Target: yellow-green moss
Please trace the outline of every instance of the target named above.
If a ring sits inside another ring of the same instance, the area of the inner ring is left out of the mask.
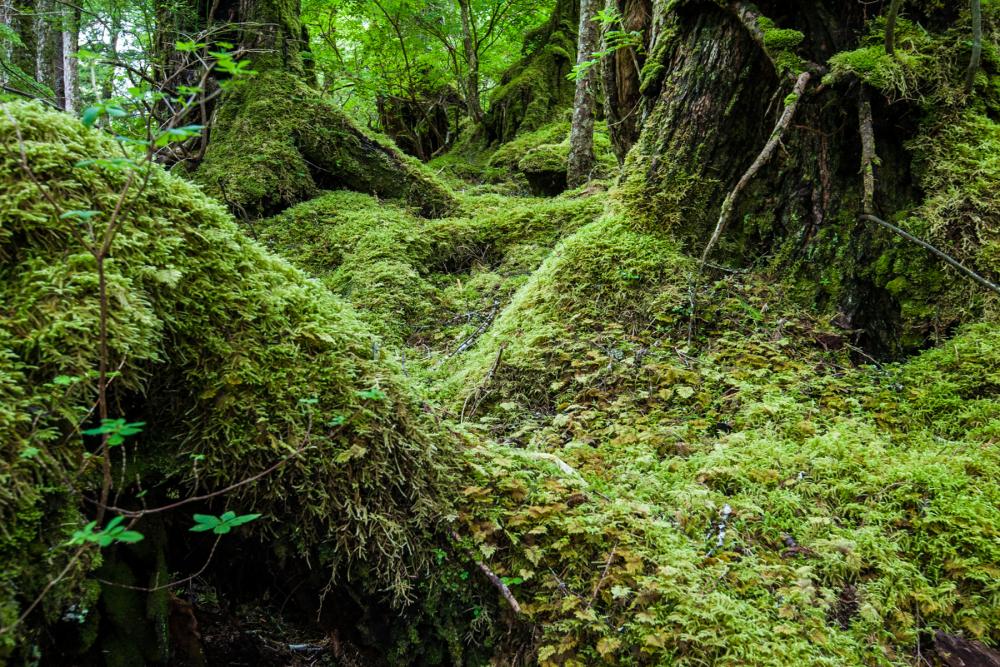
[[[258,532],[354,586],[403,599],[429,564],[427,552],[449,503],[444,494],[455,446],[421,409],[416,393],[391,362],[372,354],[376,340],[350,307],[316,282],[246,238],[226,212],[192,186],[153,167],[147,187],[128,201],[107,267],[111,304],[109,348],[113,367],[122,369],[114,385],[113,410],[148,425],[129,453],[146,461],[145,471],[178,494],[222,488],[270,466],[301,446],[303,452],[273,473],[226,495],[219,506],[264,513]],[[70,220],[62,220],[23,171],[13,125],[5,114],[0,117],[0,296],[4,308],[0,322],[0,388],[15,399],[0,410],[6,477],[0,497],[0,525],[19,531],[33,508],[60,503],[74,508],[77,498],[60,484],[73,477],[82,489],[93,489],[95,478],[75,476],[84,445],[72,429],[93,402],[98,347],[95,263],[69,232]],[[36,179],[49,185],[59,208],[102,211],[98,224],[114,206],[126,175],[76,163],[117,153],[112,140],[67,116],[29,104],[7,105],[19,128]],[[31,599],[62,564],[57,552],[31,576],[22,577],[23,562],[4,563],[2,581],[16,587],[2,596],[6,618]],[[62,540],[83,522],[48,523],[48,513],[38,544]],[[58,374],[80,380],[67,385],[51,382]],[[125,486],[120,503],[131,504],[132,487]],[[21,456],[28,446],[40,450],[28,460]],[[66,603],[66,595],[50,598],[53,606]],[[200,458],[196,478],[191,457]]]

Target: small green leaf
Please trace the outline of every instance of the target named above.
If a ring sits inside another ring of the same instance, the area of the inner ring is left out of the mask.
[[[69,218],[87,220],[101,214],[101,212],[96,210],[70,210],[59,215],[60,219],[71,219]]]

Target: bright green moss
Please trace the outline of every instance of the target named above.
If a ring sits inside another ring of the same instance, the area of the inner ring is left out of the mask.
[[[113,365],[122,369],[115,383],[115,410],[124,405],[127,418],[148,423],[136,447],[148,473],[182,495],[190,492],[192,455],[199,457],[198,492],[224,487],[268,467],[300,446],[306,449],[277,471],[226,496],[226,506],[266,515],[254,528],[277,544],[356,587],[402,599],[411,594],[414,579],[427,564],[428,549],[448,502],[442,492],[448,482],[454,442],[434,426],[394,364],[371,353],[377,340],[341,299],[244,236],[224,210],[194,187],[153,168],[147,188],[130,200],[107,267],[112,306],[109,347]],[[7,477],[0,496],[0,524],[18,531],[31,506],[57,503],[75,508],[75,498],[59,487],[60,480],[74,476],[83,445],[71,430],[93,401],[93,379],[85,379],[68,387],[50,382],[57,375],[85,378],[97,366],[95,269],[66,226],[22,171],[12,123],[5,114],[0,117],[0,297],[5,307],[0,323],[0,390],[16,399],[0,408]],[[41,182],[60,182],[55,198],[65,208],[111,211],[125,175],[76,165],[80,160],[115,154],[114,142],[69,117],[25,103],[7,107],[19,126],[34,173]],[[5,617],[11,614],[10,599],[25,605],[60,564],[56,558],[31,577],[21,577],[18,564],[5,562],[3,582],[18,581],[17,593],[2,595]],[[45,533],[59,542],[80,523],[71,520],[48,525]],[[40,449],[35,459],[20,459],[27,446]],[[50,598],[57,616],[66,597]],[[91,489],[95,480],[84,476],[77,483]],[[378,388],[375,399],[357,392]]]

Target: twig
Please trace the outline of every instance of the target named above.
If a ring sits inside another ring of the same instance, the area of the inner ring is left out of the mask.
[[[200,576],[207,569],[213,558],[222,535],[217,536],[204,565],[195,573],[187,577],[164,584],[151,587],[144,587],[125,584],[111,581],[100,578],[95,578],[101,583],[107,585],[125,589],[146,592],[155,592],[169,588],[173,588],[186,583]]]
[[[892,0],[886,16],[885,41],[885,50],[888,55],[895,55],[895,28],[899,10],[900,10],[903,0]]]
[[[617,542],[612,549],[603,569],[602,574],[598,582],[596,583],[590,600],[586,606],[587,609],[591,608],[596,599],[600,589],[606,579],[615,555],[618,544]]]
[[[520,614],[522,613],[521,607],[507,585],[503,581],[500,577],[495,574],[489,567],[479,560],[475,560],[475,564],[485,575],[489,580],[500,592],[515,613]],[[452,531],[452,538],[459,543],[461,539],[457,532]]]
[[[873,215],[863,213],[860,218],[874,222],[886,228],[900,236],[921,246],[954,268],[967,277],[1000,295],[1000,286],[983,277],[971,269],[967,268],[957,260],[930,244],[914,236],[894,225]]]

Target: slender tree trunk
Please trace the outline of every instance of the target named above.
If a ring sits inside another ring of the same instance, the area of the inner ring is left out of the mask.
[[[577,78],[570,138],[570,149],[567,173],[567,183],[570,188],[578,187],[588,181],[595,163],[593,139],[595,100],[598,67],[592,65],[586,68]],[[588,62],[596,51],[599,43],[600,31],[596,19],[598,0],[580,0],[580,25],[578,37],[578,67]]]
[[[463,46],[468,67],[467,80],[467,102],[468,112],[473,121],[478,124],[482,121],[483,114],[479,91],[479,58],[477,46],[472,27],[470,0],[458,0],[460,8],[463,34]]]
[[[6,65],[12,62],[14,45],[4,39],[0,44],[0,85],[7,85],[10,81],[9,75]],[[9,26],[13,26],[14,8],[12,0],[0,0],[0,25]]]
[[[61,39],[62,44],[61,53],[62,59],[63,109],[70,113],[74,113],[78,105],[78,63],[77,58],[79,25],[80,21],[80,10],[66,6],[64,12]]]
[[[109,60],[113,61],[117,61],[118,57],[118,43],[120,38],[121,26],[121,18],[120,14],[117,10],[112,14],[109,39]],[[102,83],[102,98],[106,100],[111,98],[114,93],[113,86],[114,86],[115,70],[113,65]]]
[[[971,94],[974,88],[976,76],[980,68],[982,49],[982,21],[981,0],[971,0],[971,16],[973,31],[973,37],[972,52],[968,68],[965,88],[967,94]]]
[[[886,16],[885,41],[885,50],[887,54],[894,55],[895,49],[895,27],[899,10],[900,10],[903,0],[892,0]]]

